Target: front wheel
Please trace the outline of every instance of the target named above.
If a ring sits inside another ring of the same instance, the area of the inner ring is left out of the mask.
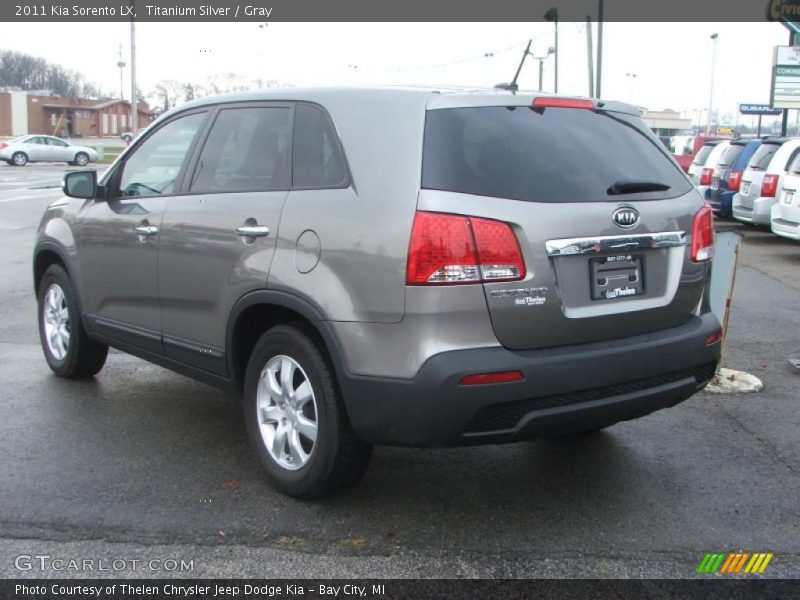
[[[244,414],[250,443],[271,482],[281,491],[291,496],[307,498],[319,496],[354,483],[363,475],[371,454],[371,447],[358,440],[351,427],[338,391],[333,371],[317,344],[308,333],[297,327],[282,324],[267,331],[257,342],[250,358],[245,376],[244,397]]]
[[[106,360],[108,348],[89,338],[82,325],[75,288],[66,271],[60,265],[53,265],[45,273],[39,285],[39,326],[40,338],[45,357],[52,371],[61,377],[70,378],[91,377],[101,370]]]
[[[75,156],[74,160],[74,164],[81,167],[86,166],[89,162],[89,155],[84,152],[78,152]]]

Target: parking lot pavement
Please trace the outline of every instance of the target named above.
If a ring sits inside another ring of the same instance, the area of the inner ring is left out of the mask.
[[[755,230],[746,230],[725,364],[757,374],[767,386],[760,395],[723,397],[701,394],[672,409],[589,436],[502,446],[431,450],[378,448],[363,483],[335,497],[313,502],[292,500],[275,493],[263,480],[249,452],[236,402],[225,394],[120,353],[111,353],[106,367],[93,381],[60,381],[49,372],[38,345],[30,263],[34,230],[42,211],[59,190],[39,190],[40,197],[20,197],[18,189],[0,189],[0,250],[5,261],[0,289],[0,379],[3,385],[0,425],[0,577],[94,575],[99,573],[21,572],[14,567],[14,556],[40,553],[74,558],[194,559],[192,572],[125,571],[116,576],[408,577],[443,576],[528,577],[691,577],[707,551],[775,552],[765,576],[800,577],[800,467],[798,378],[785,359],[800,352],[796,325],[800,320],[796,271],[800,246]]]

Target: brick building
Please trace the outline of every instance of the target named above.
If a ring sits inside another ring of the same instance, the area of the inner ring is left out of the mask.
[[[112,100],[104,101],[47,95],[41,92],[0,91],[0,136],[14,136],[30,134],[47,134],[65,137],[116,136],[132,128],[131,103],[126,100]],[[140,128],[148,125],[155,117],[146,103],[138,103],[138,123]]]

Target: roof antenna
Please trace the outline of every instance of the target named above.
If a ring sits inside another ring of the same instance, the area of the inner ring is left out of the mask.
[[[530,47],[533,40],[529,39],[513,79],[510,83],[499,83],[494,86],[497,89],[505,90],[514,92],[518,91],[519,87],[517,81],[526,58],[530,53]]]

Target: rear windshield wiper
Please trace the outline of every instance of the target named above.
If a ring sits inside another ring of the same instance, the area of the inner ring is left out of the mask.
[[[617,195],[656,191],[664,191],[668,190],[672,187],[663,183],[650,181],[622,179],[613,183],[607,190],[608,195]]]

